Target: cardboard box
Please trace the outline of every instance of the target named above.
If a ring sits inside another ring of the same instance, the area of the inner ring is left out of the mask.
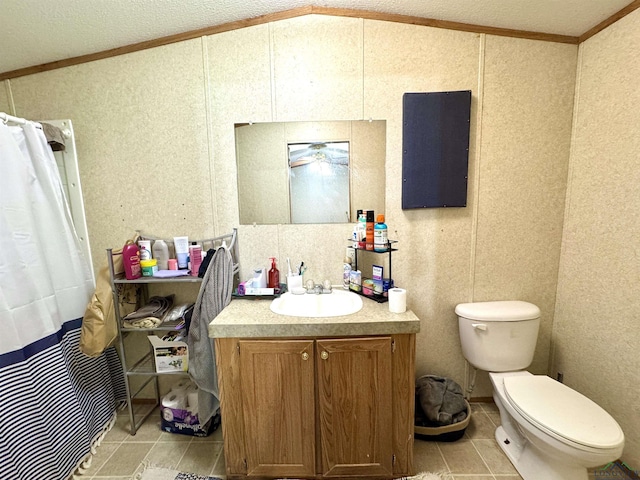
[[[155,368],[158,373],[178,371],[188,372],[188,348],[186,343],[181,341],[165,341],[154,335],[149,335],[148,338],[152,346],[155,364]]]

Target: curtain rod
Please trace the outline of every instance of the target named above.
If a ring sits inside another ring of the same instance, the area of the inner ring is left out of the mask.
[[[26,124],[27,120],[23,118],[15,117],[11,115],[7,114],[3,112],[0,112],[0,120],[1,120],[5,123],[10,122],[18,124]]]
[[[0,121],[6,124],[10,122],[20,125],[24,125],[29,123],[33,123],[37,128],[42,128],[40,123],[36,122],[33,122],[23,118],[13,116],[8,114],[4,112],[0,112]]]

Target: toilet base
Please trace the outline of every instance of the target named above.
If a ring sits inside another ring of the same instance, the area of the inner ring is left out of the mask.
[[[542,478],[546,480],[588,480],[588,472],[586,468],[578,465],[563,463],[547,457],[543,459],[534,447],[525,440],[525,445],[521,447],[509,438],[504,428],[501,426],[496,429],[495,434],[496,441],[524,480],[538,480]]]

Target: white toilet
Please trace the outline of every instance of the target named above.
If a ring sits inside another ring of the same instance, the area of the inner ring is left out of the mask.
[[[619,458],[624,448],[624,435],[619,425],[607,412],[583,395],[545,375],[534,375],[524,370],[532,363],[540,320],[540,309],[533,304],[520,301],[497,301],[460,304],[454,308],[458,318],[463,355],[472,366],[488,372],[493,386],[493,398],[500,411],[502,425],[495,432],[496,440],[518,471],[524,480],[588,480],[588,468],[604,465]]]

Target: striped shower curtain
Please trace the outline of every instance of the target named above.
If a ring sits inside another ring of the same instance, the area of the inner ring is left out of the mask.
[[[23,480],[66,480],[90,461],[92,451],[113,421],[118,404],[124,397],[124,385],[116,352],[111,349],[98,358],[88,358],[80,352],[78,346],[82,316],[94,287],[90,271],[74,231],[55,160],[42,131],[37,124],[27,121],[24,125],[12,126],[0,122],[0,479]]]

